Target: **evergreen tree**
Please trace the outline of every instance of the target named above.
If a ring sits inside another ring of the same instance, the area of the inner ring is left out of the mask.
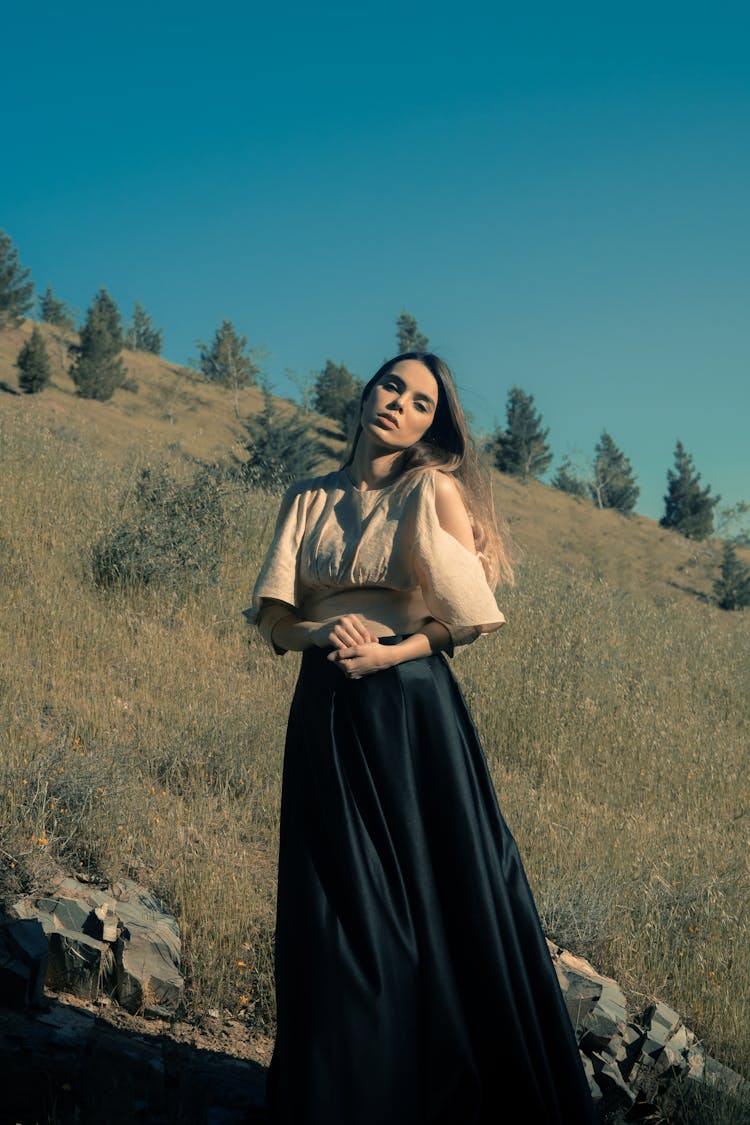
[[[346,429],[356,416],[363,384],[361,380],[355,378],[344,364],[335,364],[331,359],[327,359],[325,367],[318,375],[315,381],[313,393],[313,408],[318,412],[339,422]]]
[[[248,346],[247,338],[238,334],[229,320],[224,320],[217,331],[210,346],[197,342],[200,351],[199,362],[200,369],[206,379],[233,390],[235,414],[239,418],[238,393],[239,389],[256,383],[261,370],[256,360],[256,352]]]
[[[153,323],[138,299],[136,298],[131,324],[125,339],[125,345],[132,350],[137,350],[160,356],[162,348],[162,330],[154,328]]]
[[[566,455],[560,464],[552,481],[554,487],[568,494],[581,498],[589,498],[589,485],[577,475],[575,467]]]
[[[533,407],[534,398],[517,387],[512,387],[509,392],[506,407],[506,428],[497,430],[489,442],[489,448],[497,468],[501,471],[518,476],[524,480],[541,476],[549,467],[553,454],[546,440],[549,432],[548,428],[543,429],[540,415]]]
[[[72,309],[64,302],[54,297],[52,287],[48,284],[44,295],[39,298],[39,308],[41,317],[44,322],[67,331],[74,331],[75,323]]]
[[[737,557],[735,545],[725,541],[720,576],[714,583],[714,594],[719,607],[726,610],[735,610],[750,606],[750,568],[741,562]]]
[[[632,513],[641,490],[636,484],[630,461],[621,451],[607,432],[603,431],[595,450],[593,469],[593,478],[590,484],[591,495],[598,507],[614,509],[624,514]]]
[[[39,329],[35,324],[30,338],[24,343],[17,356],[16,365],[20,371],[19,384],[24,391],[30,394],[37,393],[45,388],[51,379],[51,370],[43,336]]]
[[[290,413],[282,412],[267,385],[263,385],[263,411],[246,419],[245,426],[248,439],[244,446],[248,454],[247,460],[241,464],[241,475],[251,486],[274,492],[283,491],[292,481],[310,476],[328,451],[309,431],[309,426],[298,409]]]
[[[81,331],[76,361],[71,371],[71,375],[81,397],[105,401],[110,399],[116,389],[122,386],[125,380],[125,371],[119,354],[122,348],[122,328],[120,315],[116,305],[105,289],[101,288],[94,298]]]
[[[29,280],[30,271],[21,266],[17,251],[7,233],[0,229],[0,328],[20,326],[26,313],[30,312],[33,306],[33,282]]]
[[[415,317],[403,310],[397,319],[397,345],[399,354],[410,352],[429,352],[429,340],[420,330]]]
[[[668,484],[665,499],[665,512],[659,524],[664,527],[675,529],[689,539],[702,540],[711,535],[713,530],[713,510],[721,496],[709,497],[710,487],[700,488],[701,474],[695,471],[691,455],[686,452],[681,442],[676,444],[674,469],[667,472]]]

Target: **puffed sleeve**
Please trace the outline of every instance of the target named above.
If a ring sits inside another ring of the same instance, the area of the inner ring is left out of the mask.
[[[435,474],[428,471],[420,488],[416,516],[415,566],[426,605],[432,617],[445,625],[451,636],[452,646],[472,643],[479,635],[499,629],[505,622],[488,583],[481,557],[471,552],[440,525],[435,504]]]
[[[253,590],[251,608],[243,611],[246,618],[251,624],[257,625],[263,637],[278,655],[282,655],[287,651],[274,643],[271,635],[274,626],[280,618],[298,610],[300,604],[299,583],[299,555],[305,524],[304,490],[298,485],[292,485],[285,494],[282,500],[274,534]]]

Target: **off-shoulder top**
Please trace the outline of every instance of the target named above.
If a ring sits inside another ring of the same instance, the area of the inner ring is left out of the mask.
[[[481,556],[473,554],[440,525],[435,506],[435,469],[379,489],[358,490],[344,470],[293,484],[283,498],[273,538],[253,591],[251,610],[245,612],[278,654],[286,651],[272,642],[273,625],[291,609],[302,620],[320,622],[348,613],[360,614],[373,636],[406,635],[416,632],[432,619],[446,625],[453,645],[469,643],[482,633],[498,629],[505,621],[488,584]]]

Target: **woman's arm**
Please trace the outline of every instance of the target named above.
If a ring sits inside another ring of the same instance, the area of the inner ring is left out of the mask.
[[[339,648],[330,654],[328,659],[337,664],[347,677],[354,679],[394,666],[405,661],[426,657],[448,648],[452,642],[449,630],[438,621],[429,621],[418,631],[397,644],[384,646],[377,641]]]
[[[275,611],[275,617],[269,631],[269,638],[274,645],[283,650],[300,652],[314,646],[324,648],[333,646],[336,650],[351,646],[357,646],[372,643],[375,639],[365,626],[361,618],[355,614],[349,614],[323,622],[300,621],[292,611],[284,611],[280,606]]]

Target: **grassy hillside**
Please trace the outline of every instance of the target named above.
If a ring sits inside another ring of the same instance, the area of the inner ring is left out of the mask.
[[[0,766],[0,863],[6,888],[40,886],[53,863],[112,876],[126,871],[155,887],[179,914],[185,937],[190,1000],[195,1009],[222,1006],[272,1029],[271,948],[283,733],[297,658],[274,659],[240,619],[274,519],[276,500],[232,486],[221,495],[227,522],[218,583],[203,590],[100,591],[91,580],[91,550],[102,534],[131,512],[135,467],[159,455],[217,457],[230,447],[236,427],[231,397],[152,357],[126,356],[140,387],[137,395],[119,391],[110,405],[80,401],[60,372],[53,388],[34,398],[0,392],[0,723],[6,739]],[[602,513],[541,485],[525,486],[497,477],[497,497],[525,554],[516,588],[499,593],[509,625],[463,652],[453,665],[475,714],[503,812],[518,840],[548,933],[619,979],[639,1003],[655,995],[675,1006],[718,1057],[750,1074],[750,1052],[745,1025],[750,983],[750,783],[748,779],[750,614],[724,614],[680,586],[709,589],[709,548],[686,543],[647,520]],[[17,385],[10,363],[22,334],[0,335],[0,382]],[[242,410],[258,404],[252,389],[243,395]]]
[[[230,452],[242,453],[237,441],[243,427],[234,413],[233,395],[204,381],[192,371],[148,354],[124,351],[125,368],[138,384],[138,393],[118,390],[110,403],[103,404],[75,397],[75,388],[62,363],[65,352],[56,330],[42,324],[54,370],[52,386],[37,397],[8,394],[19,387],[14,361],[23,341],[31,334],[32,322],[28,321],[19,329],[0,332],[0,416],[25,418],[31,426],[43,426],[72,442],[85,435],[88,445],[111,463],[140,462],[161,458],[178,461],[184,456],[209,461],[226,459]],[[693,607],[710,594],[720,552],[717,543],[696,544],[644,517],[625,518],[612,511],[598,511],[592,505],[534,481],[525,485],[509,477],[494,473],[494,488],[498,509],[508,522],[520,556],[599,579],[638,595],[644,594],[660,605],[680,603]],[[333,468],[343,443],[334,438],[335,426],[320,418],[319,430],[331,449],[331,460],[322,467]],[[241,417],[260,409],[260,391],[250,387],[238,395]],[[743,555],[750,563],[750,551]]]

